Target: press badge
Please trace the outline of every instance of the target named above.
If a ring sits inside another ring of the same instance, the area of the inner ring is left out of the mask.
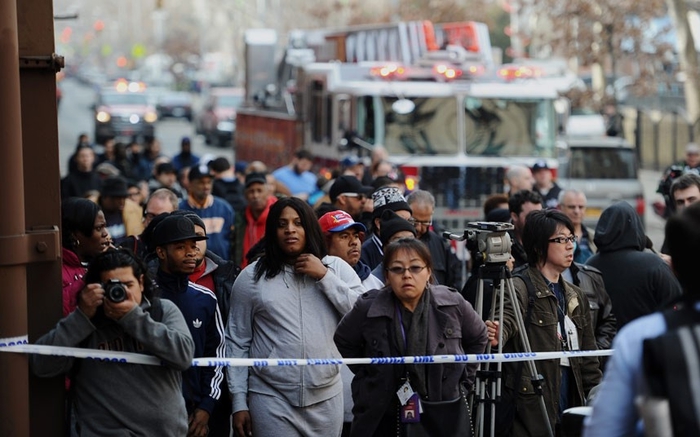
[[[569,350],[575,351],[580,349],[578,335],[577,327],[568,315],[566,315],[564,322],[567,335],[567,339],[569,347]]]
[[[566,332],[567,337],[565,342],[563,342],[563,350],[579,350],[578,332],[576,326],[568,315],[565,315],[564,322],[564,328]],[[570,365],[569,358],[565,356],[561,358],[560,363],[561,366],[569,367]],[[558,331],[560,331],[560,325],[558,325]]]
[[[421,414],[420,398],[418,394],[414,393],[408,400],[405,405],[401,406],[401,423],[416,423],[420,422],[420,412]]]
[[[408,401],[414,394],[414,392],[408,380],[406,380],[400,387],[398,391],[397,390],[397,395],[399,399],[402,406],[406,405]]]

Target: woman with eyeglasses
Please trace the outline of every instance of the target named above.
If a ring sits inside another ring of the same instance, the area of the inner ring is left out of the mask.
[[[334,339],[339,351],[345,358],[421,356],[483,353],[487,340],[486,328],[480,317],[459,293],[447,287],[431,283],[432,266],[429,249],[417,239],[400,239],[385,246],[383,263],[387,286],[364,294],[349,313],[343,318],[336,331]],[[426,425],[420,415],[419,402],[434,401],[450,401],[463,402],[473,383],[476,366],[458,364],[400,365],[363,365],[349,366],[355,374],[352,384],[354,406],[351,436],[372,436],[405,435],[408,427],[420,427],[423,432]],[[469,423],[466,422],[458,435],[470,435]]]

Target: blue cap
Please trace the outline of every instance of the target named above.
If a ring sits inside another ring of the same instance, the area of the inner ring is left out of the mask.
[[[236,174],[237,173],[244,173],[247,167],[248,167],[248,163],[245,161],[236,161],[234,166]]]

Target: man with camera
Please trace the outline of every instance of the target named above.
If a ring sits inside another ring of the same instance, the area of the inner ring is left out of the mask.
[[[197,234],[193,222],[184,215],[171,214],[155,226],[151,241],[159,261],[159,267],[156,278],[162,297],[171,300],[181,311],[194,341],[194,357],[225,357],[223,324],[215,293],[209,289],[189,281],[189,275],[193,273],[197,265],[197,241],[206,240],[207,236]],[[221,396],[221,387],[224,377],[223,368],[218,367],[192,367],[183,373],[183,392],[189,418],[189,429],[188,436],[203,437],[209,435],[209,420],[215,405]]]
[[[153,355],[163,362],[164,366],[151,366],[73,358],[69,356],[30,355],[30,364],[36,376],[47,377],[68,374],[71,378],[70,396],[74,406],[80,436],[131,435],[185,435],[187,428],[186,407],[181,395],[181,372],[191,365],[194,349],[194,344],[181,313],[173,303],[154,296],[155,288],[142,262],[128,251],[114,249],[100,254],[91,263],[85,277],[87,285],[79,294],[77,310],[62,319],[52,331],[37,340],[37,344],[128,352]]]

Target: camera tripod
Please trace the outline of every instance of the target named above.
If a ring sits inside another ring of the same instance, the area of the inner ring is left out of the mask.
[[[493,292],[489,320],[494,320],[496,308],[499,310],[498,319],[501,324],[498,330],[498,353],[501,354],[503,349],[503,334],[502,327],[504,299],[507,292],[511,303],[512,303],[519,334],[522,352],[527,353],[532,352],[520,305],[512,280],[511,273],[504,262],[494,263],[485,262],[478,270],[478,285],[475,310],[483,317],[484,291],[484,280],[489,279],[493,281]],[[482,363],[476,374],[474,401],[478,402],[476,417],[476,428],[478,437],[483,437],[484,431],[485,409],[488,404],[490,408],[490,436],[493,437],[495,433],[496,417],[496,403],[501,401],[502,391],[502,362],[497,362],[496,371],[492,370],[494,363]],[[538,372],[533,360],[527,360],[524,364],[530,376],[535,393],[539,396],[539,402],[543,418],[547,426],[549,436],[553,437],[553,433],[547,412],[542,389],[543,377]],[[486,352],[491,354],[491,345],[489,341]],[[517,402],[518,389],[516,387],[516,397],[514,401]]]

